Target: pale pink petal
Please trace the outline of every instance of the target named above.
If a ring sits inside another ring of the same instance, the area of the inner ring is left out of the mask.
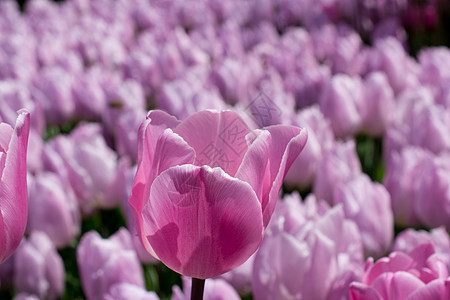
[[[153,110],[148,113],[146,119],[142,124],[139,129],[138,138],[138,161],[139,163],[146,157],[152,161],[154,157],[154,151],[156,147],[156,143],[159,136],[166,128],[175,128],[180,122],[174,117],[170,115],[163,111],[157,110]]]
[[[268,168],[269,162],[268,154],[272,143],[272,139],[270,135],[269,131],[261,130],[263,131],[255,131],[257,137],[250,146],[243,160],[241,165],[236,173],[235,177],[248,182],[256,193],[261,203],[263,203],[264,197],[268,195],[271,184],[270,183],[270,169]]]
[[[407,272],[401,271],[395,273],[392,278],[390,288],[390,292],[389,299],[404,299],[416,290],[421,288],[426,285],[419,279],[413,275]]]
[[[143,209],[149,199],[151,185],[154,179],[164,170],[173,166],[190,163],[193,163],[195,156],[194,150],[179,136],[173,133],[171,129],[167,129],[158,135],[158,139],[155,141],[154,145],[150,145],[150,141],[144,146],[144,151],[151,151],[158,159],[153,162],[148,160],[146,155],[139,166],[133,185],[131,195],[129,202],[134,216],[137,233],[143,245],[150,254],[157,257],[145,236],[145,223],[142,214]],[[148,141],[144,140],[144,144]],[[153,147],[152,150],[147,149]]]
[[[441,279],[436,279],[425,286],[417,290],[409,295],[405,300],[445,300],[450,299],[450,279],[445,280]]]
[[[246,139],[246,135],[251,132],[241,117],[235,111],[215,111],[207,110],[196,113],[190,116],[174,129],[174,132],[178,134],[191,146],[195,149],[196,155],[196,165],[207,165],[211,167],[220,167],[227,173],[232,176],[235,174],[248,148]]]
[[[388,258],[384,257],[380,259],[374,264],[372,266],[370,270],[366,271],[363,277],[363,281],[370,286],[374,280],[384,272],[394,272],[406,270],[410,269],[413,265],[414,262],[411,257],[404,253],[400,252],[393,252]]]
[[[262,206],[264,222],[264,226],[267,226],[274,209],[283,180],[289,168],[300,153],[306,143],[307,137],[307,130],[289,126],[271,126],[260,132],[255,132],[259,135],[251,145],[243,160],[241,165],[236,173],[236,177],[249,183],[253,188],[258,196]]]
[[[199,278],[208,278],[215,277],[238,266],[251,256],[260,244],[263,234],[262,216],[260,204],[254,192],[247,183],[231,177],[219,168],[212,169],[207,166],[199,167],[191,165],[184,165],[170,168],[159,175],[153,183],[150,194],[150,200],[144,210],[143,214],[147,223],[146,230],[147,237],[155,252],[162,262],[175,271],[184,275]]]
[[[8,148],[12,133],[13,133],[13,128],[8,124],[4,123],[0,123],[0,152],[2,152],[6,153],[8,149]]]
[[[268,194],[263,194],[262,203],[264,226],[266,227],[274,210],[284,178],[287,172],[306,144],[307,138],[307,133],[306,129],[301,129],[296,127],[286,126],[272,126],[265,128],[271,133],[272,143],[269,154],[270,185]],[[263,187],[263,192],[267,189]]]
[[[378,292],[371,287],[359,282],[352,282],[350,286],[350,290],[349,292],[350,296],[350,300],[384,300],[379,294]]]
[[[2,235],[4,235],[4,243],[1,250],[0,257],[0,262],[2,262],[12,254],[19,244],[23,236],[25,230],[27,218],[27,176],[26,163],[27,147],[30,124],[30,116],[28,112],[20,111],[17,119],[7,152],[4,168],[0,180],[0,208],[3,219]],[[2,154],[2,160],[4,159]]]
[[[371,286],[381,295],[382,299],[389,299],[389,296],[391,288],[391,282],[394,275],[394,273],[392,272],[386,272],[384,273],[383,273],[375,279]]]

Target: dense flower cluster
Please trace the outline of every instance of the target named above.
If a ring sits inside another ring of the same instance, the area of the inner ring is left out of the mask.
[[[46,0],[29,0],[22,13],[13,0],[0,1],[0,262],[0,293],[16,299],[71,299],[82,296],[91,299],[188,299],[191,288],[188,278],[170,272],[159,260],[179,273],[200,278],[219,277],[207,280],[204,299],[234,299],[251,294],[254,299],[450,299],[450,51],[446,46],[421,48],[415,57],[408,52],[409,33],[439,31],[450,14],[450,6],[446,1],[270,0],[191,0],[69,0],[57,3]],[[25,172],[25,148],[29,145]],[[242,142],[234,145],[238,132]]]

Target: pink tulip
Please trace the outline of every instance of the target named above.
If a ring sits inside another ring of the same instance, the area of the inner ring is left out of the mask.
[[[23,240],[14,256],[14,273],[13,277],[15,290],[36,295],[41,299],[59,299],[64,290],[65,278],[65,271],[63,261],[49,238],[42,232],[34,231],[27,240]]]
[[[442,82],[446,79],[450,78],[450,50],[445,47],[435,47],[433,48],[425,48],[421,50],[418,57],[420,65],[420,73],[419,78],[422,83],[431,86],[435,86]]]
[[[414,205],[415,211],[420,221],[428,227],[431,228],[437,227],[444,225],[449,231],[450,227],[450,211],[448,208],[450,204],[450,155],[446,154],[440,156],[432,157],[422,162],[420,166],[421,170],[421,177],[414,183],[417,187],[417,190],[414,196]]]
[[[383,183],[390,194],[392,203],[392,208],[396,224],[402,226],[417,226],[421,224],[415,209],[415,200],[418,189],[418,179],[424,178],[424,165],[431,160],[431,153],[421,148],[411,147],[406,147],[400,153],[394,152],[389,162],[386,166],[386,170]]]
[[[68,136],[60,135],[50,140],[43,151],[44,163],[46,170],[57,173],[64,181],[70,183],[76,195],[81,208],[82,212],[87,214],[91,213],[97,208],[110,208],[119,204],[120,200],[116,192],[118,171],[120,165],[117,161],[117,155],[113,150],[108,147],[104,138],[101,133],[102,129],[98,123],[86,123],[78,125]]]
[[[361,173],[361,166],[356,151],[355,143],[352,139],[343,143],[335,143],[334,147],[324,154],[322,159],[318,164],[313,185],[313,190],[318,199],[326,200],[329,204],[333,203],[333,194],[336,187],[355,177]]]
[[[81,227],[81,222],[79,206],[74,193],[69,184],[63,182],[61,178],[54,173],[48,172],[42,172],[37,175],[29,186],[29,209],[27,229],[28,233],[38,230],[45,233],[56,247],[61,248],[68,245],[79,234]]]
[[[5,123],[0,123],[0,204],[1,208],[0,221],[0,262],[5,261],[15,250],[18,246],[23,236],[26,227],[27,217],[27,182],[26,159],[28,138],[30,126],[30,116],[28,112],[19,110],[19,114],[14,129],[9,125]]]
[[[304,109],[295,117],[294,124],[308,129],[308,140],[303,151],[302,152],[295,161],[287,174],[285,180],[285,184],[292,186],[296,186],[303,188],[311,186],[315,176],[318,165],[323,157],[324,153],[331,149],[334,144],[334,136],[329,122],[320,111],[317,105],[315,105]]]
[[[391,121],[395,107],[395,102],[394,94],[384,73],[380,72],[373,72],[367,76],[364,82],[364,91],[365,99],[361,107],[361,116],[364,129],[369,135],[382,136]]]
[[[391,244],[394,232],[393,215],[391,207],[391,199],[389,193],[383,185],[378,183],[372,182],[366,174],[361,174],[335,187],[333,195],[334,205],[342,203],[346,218],[354,221],[360,230],[365,252],[366,254],[378,257],[384,254]]]
[[[389,37],[384,39],[380,39],[376,41],[374,47],[370,49],[367,58],[367,67],[368,71],[381,71],[385,73],[392,88],[395,94],[398,94],[408,88],[415,86],[417,83],[418,67],[411,57],[408,56],[403,47],[400,41],[399,41],[393,37]]]
[[[353,282],[350,286],[350,300],[383,300],[394,299],[417,300],[447,300],[450,296],[450,278],[448,278],[448,272],[444,262],[435,253],[432,244],[422,244],[407,254],[402,252],[393,252],[387,257],[383,257],[374,263],[373,259],[369,258],[365,266],[362,282]]]
[[[121,210],[126,222],[127,228],[129,230],[135,251],[140,261],[145,264],[157,263],[158,261],[146,251],[139,239],[137,234],[134,220],[132,211],[130,206],[128,203],[128,199],[130,195],[133,182],[136,172],[136,167],[134,167],[123,171],[123,178],[118,181],[123,183],[121,194],[122,194],[121,205]]]
[[[405,230],[398,234],[395,240],[393,248],[394,251],[410,252],[411,251],[418,246],[425,243],[431,243],[434,247],[438,255],[446,262],[448,270],[450,270],[450,238],[444,226],[430,230],[429,232],[424,230],[417,231],[410,228]]]
[[[314,197],[309,197],[302,203],[298,194],[293,194],[278,203],[268,233],[256,254],[253,269],[252,283],[253,295],[255,299],[278,299],[282,300],[293,299],[342,299],[348,291],[348,282],[360,278],[363,262],[363,252],[361,238],[359,231],[355,223],[345,218],[343,209],[341,205],[330,208],[323,202],[317,202]]]
[[[361,111],[361,107],[363,103],[363,85],[360,77],[352,77],[342,74],[338,74],[331,78],[331,79],[325,87],[319,100],[320,108],[325,117],[330,120],[334,134],[338,137],[348,137],[360,131],[362,124]]]
[[[129,232],[125,229],[120,229],[119,231],[107,239],[103,239],[96,231],[91,231],[83,235],[77,248],[76,254],[77,258],[78,268],[83,289],[87,299],[95,300],[98,299],[104,299],[107,293],[113,292],[112,287],[118,284],[128,283],[144,289],[144,281],[142,267],[134,250]]]
[[[201,279],[215,277],[240,265],[254,253],[261,242],[266,227],[273,212],[281,185],[287,170],[306,144],[307,130],[285,126],[273,126],[251,132],[238,114],[231,111],[202,111],[192,115],[182,122],[162,111],[150,111],[139,132],[139,165],[129,201],[134,215],[137,231],[142,243],[148,252],[159,259],[170,268],[181,274]]]
[[[54,66],[45,68],[40,71],[39,75],[34,78],[33,97],[38,104],[44,109],[45,117],[49,123],[55,123],[59,124],[64,122],[73,117],[76,108],[72,90],[74,86],[74,78],[61,67]]]

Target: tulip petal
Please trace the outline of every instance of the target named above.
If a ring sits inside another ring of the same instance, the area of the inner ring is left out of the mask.
[[[0,181],[0,208],[3,219],[3,226],[1,229],[4,235],[4,248],[0,255],[0,263],[8,258],[18,246],[23,236],[25,230],[27,218],[27,176],[26,163],[27,147],[30,124],[30,116],[28,112],[23,111],[19,113],[9,145],[3,170]]]
[[[195,149],[196,155],[196,165],[207,165],[211,167],[220,167],[231,176],[235,174],[248,148],[246,138],[247,134],[251,132],[243,120],[236,112],[230,111],[213,111],[207,110],[196,113],[189,117],[173,130],[180,135],[189,145]]]
[[[155,110],[148,113],[145,121],[141,125],[139,129],[138,136],[138,161],[139,165],[142,163],[144,168],[152,165],[157,141],[160,135],[165,129],[170,128],[175,128],[180,122],[174,117],[170,115],[163,111]]]
[[[350,293],[350,300],[383,300],[383,299],[375,289],[362,283],[356,282],[354,282],[350,284],[349,295]]]
[[[450,298],[450,279],[445,280],[441,279],[436,279],[425,286],[417,290],[408,296],[405,300],[445,300]]]
[[[8,124],[4,123],[0,123],[0,152],[2,152],[6,153],[8,149],[9,141],[10,143],[11,136],[13,132],[13,128]]]
[[[270,160],[270,171],[271,177],[270,182],[272,182],[268,198],[262,203],[264,224],[266,227],[274,210],[283,181],[290,167],[305,146],[307,139],[307,130],[288,126],[272,126],[267,128],[271,134],[272,138],[272,145],[269,158]]]
[[[274,210],[280,189],[285,176],[289,168],[300,153],[305,145],[307,140],[307,130],[289,126],[282,126],[278,125],[265,128],[265,132],[270,133],[260,133],[249,149],[243,160],[241,165],[236,173],[236,177],[249,183],[254,189],[261,203],[263,214],[264,226],[266,227]]]
[[[420,279],[413,275],[405,271],[395,272],[391,280],[390,288],[390,292],[389,299],[404,299],[416,290],[418,290],[426,285]]]
[[[202,279],[215,277],[240,265],[251,256],[260,244],[263,234],[263,229],[260,203],[249,184],[229,176],[220,168],[201,167],[190,165],[183,165],[170,168],[159,175],[153,183],[150,193],[150,200],[144,210],[143,214],[147,223],[145,228],[147,237],[155,252],[162,262],[175,271],[184,275]]]
[[[148,160],[146,155],[139,166],[132,188],[132,193],[129,202],[134,216],[137,232],[146,250],[153,256],[157,257],[145,236],[144,221],[142,215],[142,211],[144,207],[149,199],[151,184],[156,176],[157,176],[164,170],[173,166],[190,163],[193,163],[195,156],[194,150],[179,136],[171,131],[171,129],[167,129],[159,135],[157,140],[154,145],[150,145],[151,141],[145,145],[144,152],[148,148],[155,147],[151,150],[158,159],[154,162]]]
[[[395,272],[409,269],[413,266],[414,262],[411,257],[404,253],[400,252],[394,252],[387,258],[383,258],[379,259],[376,263],[372,265],[371,269],[363,274],[363,281],[367,284],[372,285],[373,281],[379,276],[385,272]]]

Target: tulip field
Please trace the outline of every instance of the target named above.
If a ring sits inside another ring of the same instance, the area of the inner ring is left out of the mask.
[[[450,0],[93,0],[0,0],[0,299],[29,300],[156,300],[235,300],[450,300]]]

